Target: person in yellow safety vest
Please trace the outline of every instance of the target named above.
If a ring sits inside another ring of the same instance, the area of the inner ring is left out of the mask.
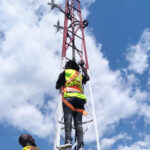
[[[70,60],[66,63],[65,68],[65,70],[61,73],[60,74],[56,83],[56,89],[60,89],[62,90],[63,110],[64,114],[65,134],[65,143],[58,148],[63,149],[72,148],[71,136],[72,122],[72,118],[74,119],[74,123],[76,134],[78,145],[77,150],[84,150],[83,134],[82,119],[82,115],[87,115],[85,110],[84,109],[84,105],[86,102],[86,98],[83,92],[83,84],[87,84],[85,83],[90,79],[87,73],[87,69],[84,66],[84,61],[80,61],[79,65],[76,62],[72,60]],[[79,71],[80,67],[79,66],[80,65],[82,69],[83,74],[80,74]]]
[[[41,149],[37,148],[34,140],[31,135],[27,134],[22,134],[19,138],[19,142],[21,146],[22,144],[23,149],[21,150],[39,150]]]

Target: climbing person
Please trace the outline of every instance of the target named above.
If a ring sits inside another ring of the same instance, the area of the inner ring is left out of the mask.
[[[71,130],[72,128],[72,118],[74,119],[74,123],[76,136],[78,145],[77,150],[84,150],[83,134],[82,119],[82,115],[87,115],[86,111],[84,109],[84,105],[86,102],[86,98],[83,92],[83,84],[87,84],[85,83],[90,80],[87,70],[84,66],[84,61],[80,61],[79,64],[79,65],[74,61],[73,60],[69,60],[66,64],[65,66],[65,70],[61,73],[60,74],[56,83],[56,89],[61,89],[62,91],[63,110],[64,114],[65,135],[65,141],[64,145],[62,145],[61,144],[60,149],[64,149],[71,148],[72,146]],[[79,73],[79,71],[81,66],[83,74]],[[80,68],[79,66],[80,64]]]
[[[21,150],[39,150],[41,149],[37,148],[34,140],[32,136],[28,134],[23,134],[19,137],[19,141],[20,145],[24,148]]]

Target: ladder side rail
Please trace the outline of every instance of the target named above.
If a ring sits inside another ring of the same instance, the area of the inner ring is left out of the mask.
[[[74,15],[74,10],[73,5],[74,3],[73,0],[71,4],[72,8],[71,6],[71,12],[73,17],[71,21],[72,23],[72,38],[73,36],[72,44],[73,48],[72,46],[72,60],[75,60],[75,47],[74,49],[75,45],[75,39],[74,32],[75,28],[74,19],[75,13]]]
[[[58,146],[60,145],[60,140],[61,132],[61,128],[62,124],[60,122],[62,118],[63,115],[61,114],[63,113],[62,110],[62,94],[60,90],[59,91],[59,96],[57,104],[58,104],[56,116],[56,122],[55,120],[56,126],[55,140],[54,143],[54,150],[58,150],[57,147]],[[61,65],[60,70],[61,72],[63,69],[64,64],[62,63],[64,63],[64,59],[62,57],[61,62],[60,67]]]
[[[67,36],[68,30],[67,32],[68,26],[67,27],[68,23],[68,16],[67,18],[65,14],[64,28],[63,40],[62,51],[62,57],[65,57],[66,56],[66,52],[67,48],[66,50],[66,44],[65,43],[67,40]],[[66,15],[68,12],[68,8],[69,0],[66,0],[65,11]]]
[[[98,133],[97,122],[95,110],[94,103],[93,93],[92,88],[91,81],[89,81],[89,86],[90,94],[91,104],[93,113],[94,121],[94,125],[96,138],[97,146],[97,150],[101,150],[100,147],[99,134]],[[89,70],[88,73],[90,76]]]
[[[57,147],[59,144],[60,146],[60,141],[61,127],[61,123],[60,125],[59,120],[61,120],[62,108],[62,99],[61,101],[62,97],[62,96],[60,92],[59,93],[58,105],[57,109],[56,124],[56,128],[55,139],[54,146],[54,150],[58,150]]]
[[[80,26],[82,34],[83,41],[82,39],[83,42],[83,45],[85,58],[86,64],[86,68],[89,69],[88,59],[86,49],[85,38],[83,26],[82,15],[81,13],[80,2],[78,2],[78,7],[80,11],[79,13],[78,11],[78,14],[80,18]]]

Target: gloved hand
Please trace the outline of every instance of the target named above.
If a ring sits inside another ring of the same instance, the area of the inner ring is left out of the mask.
[[[82,67],[84,67],[84,63],[85,65],[84,60],[80,60],[79,65]]]

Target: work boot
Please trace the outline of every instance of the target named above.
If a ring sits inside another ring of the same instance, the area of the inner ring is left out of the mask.
[[[65,149],[72,148],[72,145],[70,140],[66,140],[65,143],[65,144],[59,146],[58,148],[61,149]]]
[[[84,150],[84,146],[83,142],[80,142],[79,141],[77,150]]]

